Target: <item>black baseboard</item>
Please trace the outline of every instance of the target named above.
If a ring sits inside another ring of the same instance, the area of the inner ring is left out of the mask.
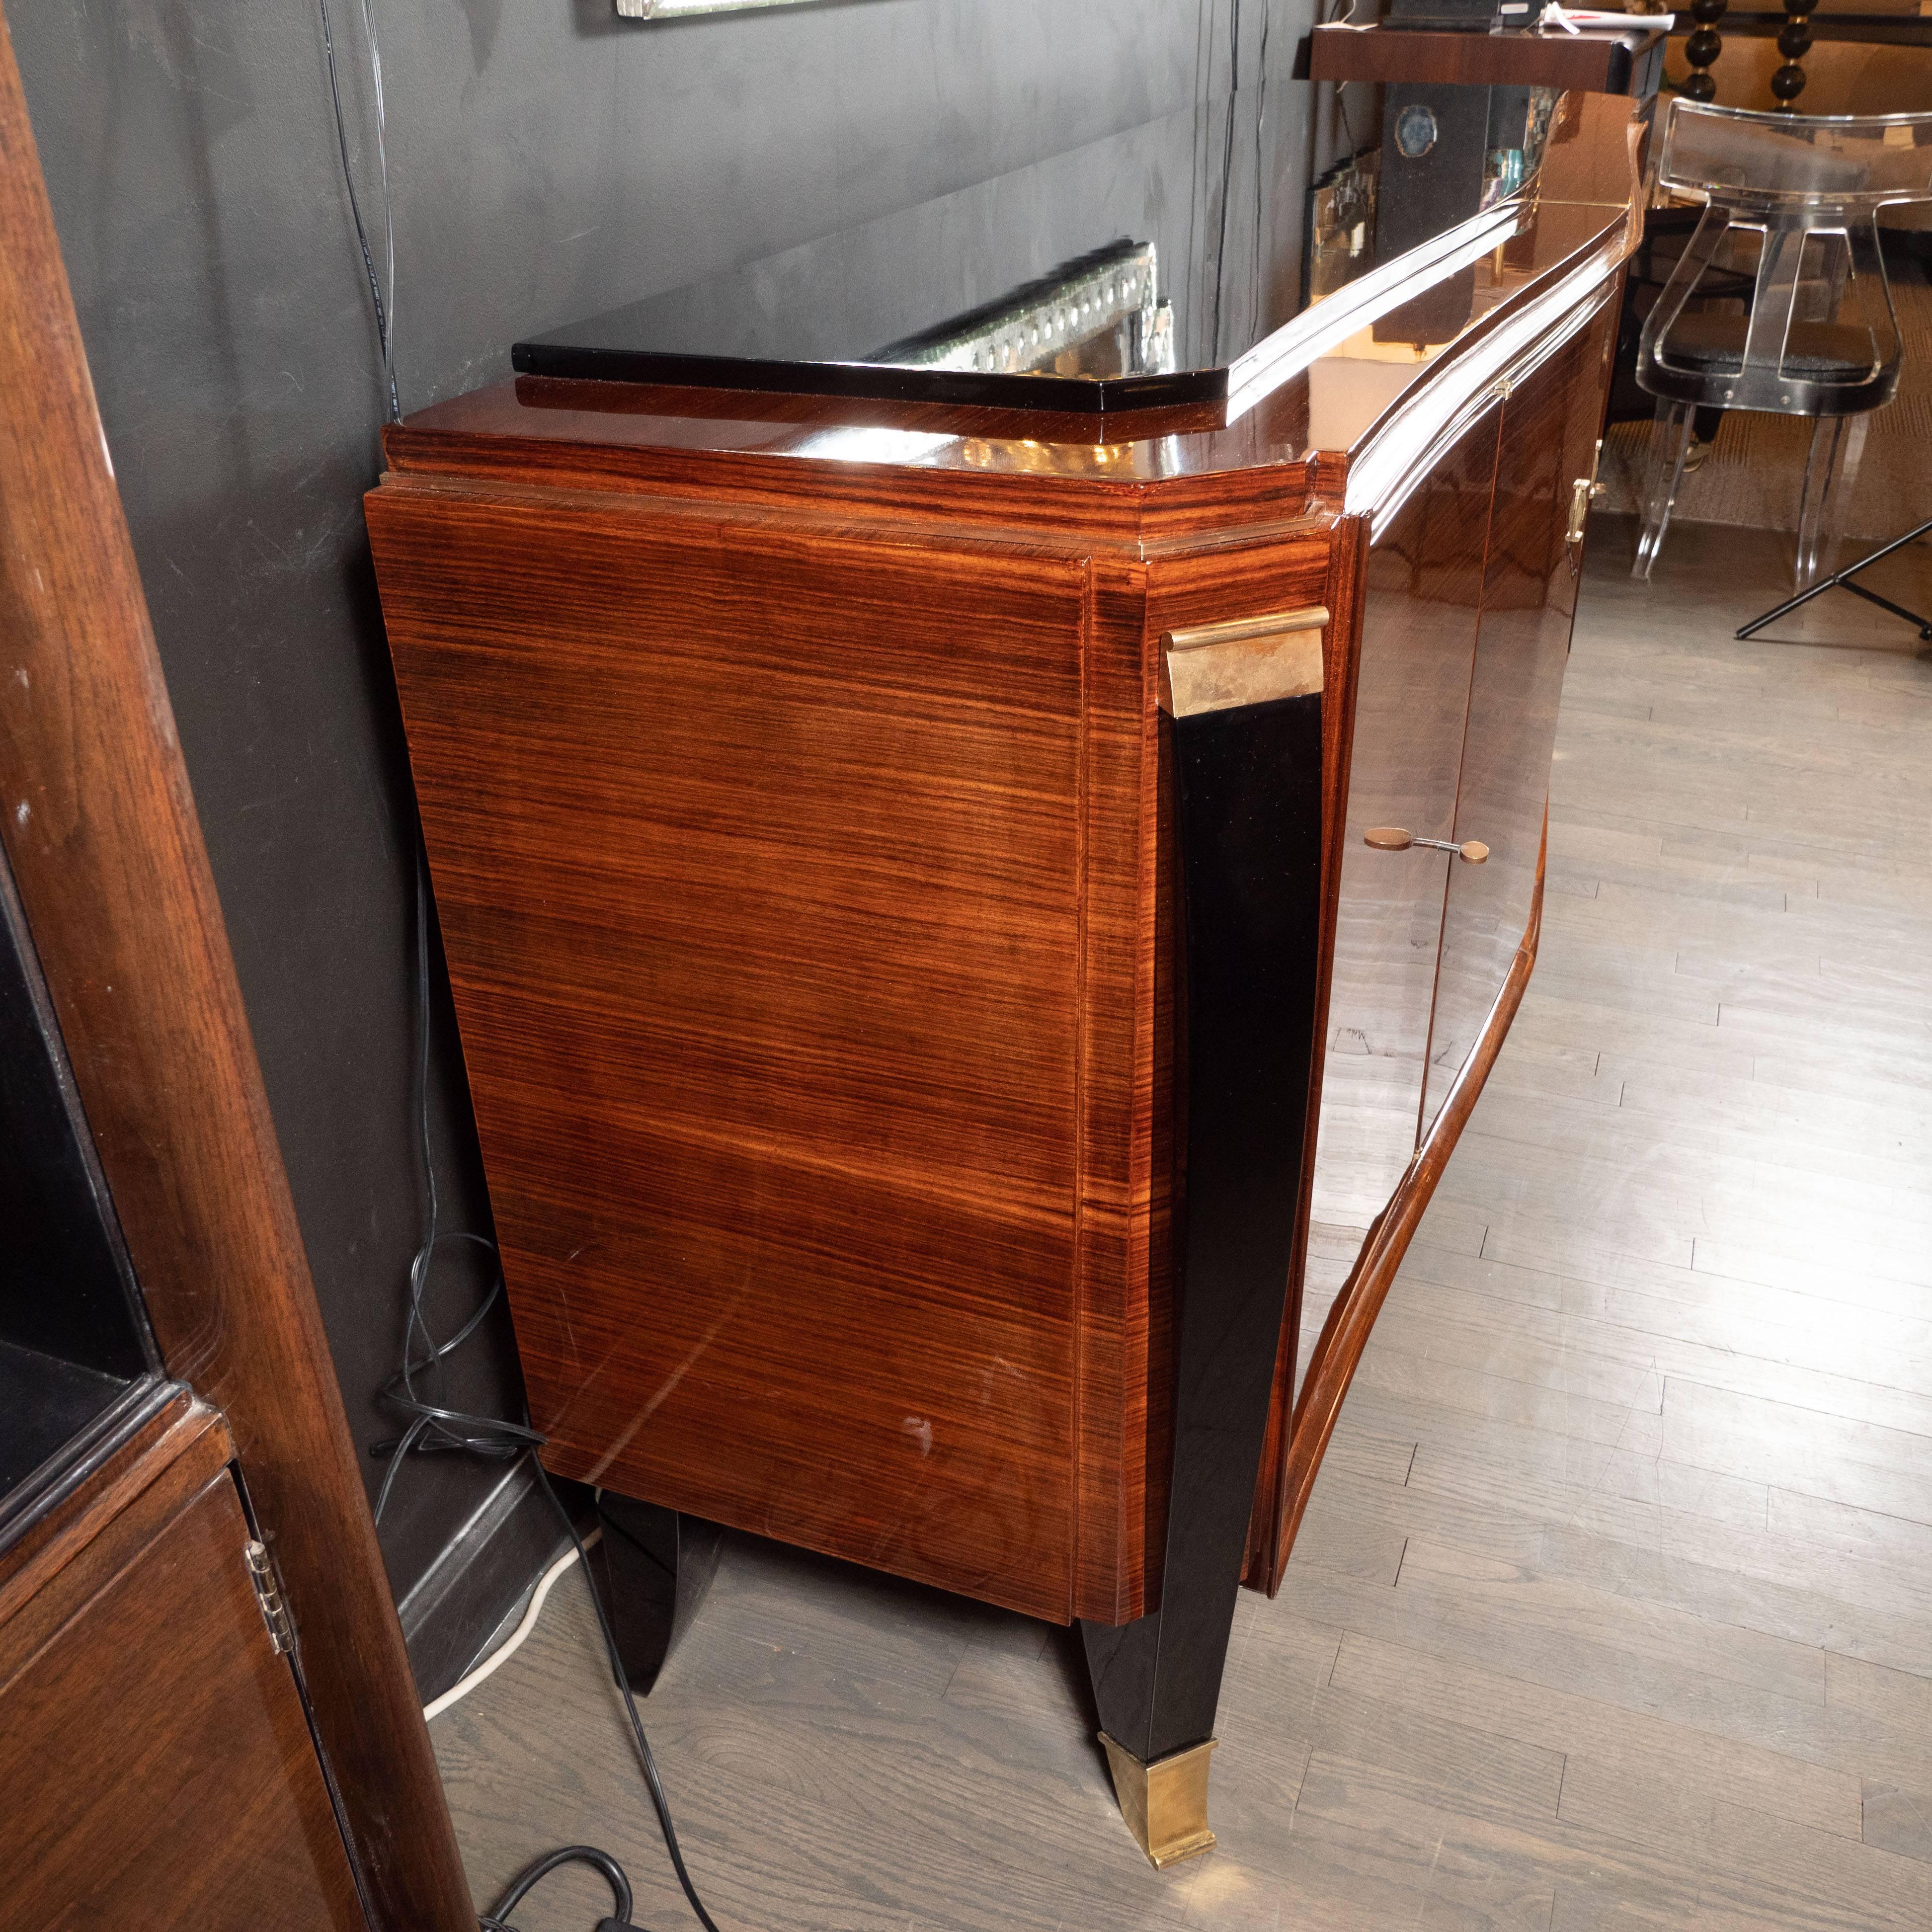
[[[398,1608],[419,1696],[426,1705],[452,1687],[475,1664],[545,1568],[566,1546],[566,1533],[524,1460],[519,1460],[502,1478]],[[592,1492],[580,1485],[553,1477],[552,1484],[566,1508],[588,1520]]]

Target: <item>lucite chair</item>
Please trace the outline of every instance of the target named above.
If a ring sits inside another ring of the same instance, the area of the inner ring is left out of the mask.
[[[1705,199],[1706,208],[1642,331],[1636,380],[1658,401],[1634,576],[1648,579],[1659,552],[1682,479],[1697,410],[1714,406],[1811,416],[1814,420],[1799,509],[1796,582],[1802,591],[1817,573],[1833,488],[1850,488],[1869,413],[1892,400],[1900,377],[1901,341],[1879,236],[1878,214],[1885,206],[1932,200],[1932,112],[1874,116],[1810,116],[1719,107],[1677,99],[1666,120],[1659,173],[1664,187]],[[1742,314],[1690,307],[1707,272],[1736,260],[1755,235],[1758,248],[1750,297]]]

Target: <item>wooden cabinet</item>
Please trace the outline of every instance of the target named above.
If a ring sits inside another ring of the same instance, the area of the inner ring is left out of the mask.
[[[131,1924],[170,1932],[359,1932],[367,1924],[290,1659],[270,1635],[248,1558],[254,1536],[243,1511],[227,1430],[214,1414],[183,1393],[162,1389],[86,1480],[38,1516],[0,1555],[0,1802],[8,1849],[9,1924],[22,1932],[63,1932],[82,1924]]]
[[[530,1403],[550,1467],[640,1502],[719,1520],[1057,1620],[1082,1619],[1104,1723],[1130,1762],[1205,1746],[1238,1577],[1274,1584],[1374,1311],[1498,1048],[1533,958],[1550,748],[1574,589],[1568,512],[1600,421],[1628,208],[1576,192],[1526,213],[1520,233],[1418,272],[1471,294],[1453,341],[1414,348],[1316,326],[1258,394],[1120,418],[535,376],[438,404],[392,428],[368,518]],[[1298,1255],[1315,1224],[1359,1231],[1362,1244],[1294,1410]],[[1306,939],[1309,962],[1256,1005],[1251,1054],[1215,1034],[1216,1084],[1201,1087],[1208,984],[1250,993]],[[1580,179],[1636,153],[1628,106],[1604,103],[1563,118],[1554,143],[1590,149]],[[1298,1070],[1261,1147],[1228,1124],[1250,1063]],[[1486,865],[1364,843],[1375,825],[1490,847]],[[1197,650],[1230,668],[1198,718],[1181,693]],[[1240,682],[1262,659],[1299,680],[1259,693]],[[1418,314],[1399,277],[1362,295]],[[1222,1222],[1240,1227],[1210,1268],[1198,1256]],[[1207,933],[1261,935],[1191,954]]]

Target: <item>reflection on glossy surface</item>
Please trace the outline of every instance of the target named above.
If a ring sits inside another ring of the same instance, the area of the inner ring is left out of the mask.
[[[1532,192],[1479,214],[1430,245],[1427,272],[1412,262],[1365,269],[1232,365],[1227,398],[1109,412],[804,394],[813,374],[792,365],[770,365],[768,390],[524,377],[421,410],[389,439],[392,460],[407,468],[417,436],[446,454],[446,437],[515,438],[531,460],[536,445],[597,446],[600,474],[621,449],[758,452],[775,457],[1143,483],[1294,463],[1315,448],[1351,451],[1350,496],[1360,475],[1364,505],[1397,499],[1400,478],[1438,427],[1389,436],[1395,409],[1425,369],[1492,334],[1498,310],[1520,308],[1520,296],[1566,302],[1564,277],[1610,273],[1624,224],[1618,184],[1634,163],[1630,104],[1602,97],[1564,97]],[[1374,320],[1412,292],[1414,279],[1472,271],[1468,310],[1460,331],[1444,343],[1377,340]],[[1022,395],[1041,398],[1040,378],[1001,376]]]
[[[515,346],[519,371],[566,378],[802,388],[820,393],[1094,410],[1144,407],[1224,396],[1244,380],[1238,368],[1302,313],[1377,264],[1388,264],[1514,195],[1527,220],[1555,98],[1529,88],[1436,88],[1438,113],[1466,133],[1466,166],[1440,146],[1411,160],[1396,147],[1368,148],[1310,193],[1307,82],[1275,80],[694,284],[556,329]],[[1376,340],[1448,342],[1470,320],[1478,281],[1468,272],[1439,277],[1413,298],[1419,309],[1372,323]]]
[[[1506,403],[1482,608],[1456,809],[1455,837],[1486,842],[1492,855],[1484,867],[1450,868],[1423,1118],[1426,1132],[1478,1038],[1531,916],[1538,876],[1548,779],[1576,599],[1576,547],[1566,542],[1567,510],[1577,477],[1589,478],[1615,318],[1608,313],[1543,365]]]
[[[967,316],[950,319],[922,334],[878,351],[864,359],[911,368],[1101,377],[1170,371],[1174,368],[1172,307],[1157,298],[1159,268],[1153,244],[1122,242],[1103,248]]]
[[[1501,412],[1492,408],[1466,434],[1377,539],[1369,559],[1313,1205],[1316,1221],[1363,1228],[1385,1206],[1414,1151],[1442,917],[1447,856],[1431,850],[1377,850],[1364,842],[1368,828],[1398,824],[1420,836],[1448,838],[1454,824]]]

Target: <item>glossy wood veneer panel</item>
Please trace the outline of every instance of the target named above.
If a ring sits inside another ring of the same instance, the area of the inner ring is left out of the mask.
[[[1280,1490],[1280,1515],[1265,1586],[1271,1594],[1278,1591],[1340,1411],[1394,1276],[1496,1061],[1526,990],[1540,941],[1543,878],[1540,862],[1530,922],[1496,994],[1478,1041],[1388,1203],[1372,1226],[1349,1276],[1336,1296],[1312,1350],[1288,1433]]]
[[[350,1932],[365,1922],[290,1664],[270,1644],[243,1554],[251,1534],[226,1462],[188,1452],[61,1572],[63,1621],[39,1616],[45,1591],[0,1629],[0,1816],[6,1820],[9,1924],[33,1932],[94,1923],[137,1924],[161,1932]],[[218,1429],[196,1445],[226,1447]]]
[[[1363,626],[1311,1213],[1317,1222],[1364,1227],[1386,1204],[1414,1152],[1449,858],[1425,848],[1393,852],[1367,847],[1363,835],[1372,826],[1402,826],[1418,836],[1448,838],[1453,826],[1479,618],[1502,412],[1492,407],[1432,464],[1426,479],[1373,539],[1366,559]]]
[[[1450,863],[1422,1114],[1426,1132],[1475,1043],[1522,940],[1539,875],[1549,778],[1581,566],[1581,546],[1566,541],[1574,482],[1589,478],[1606,394],[1617,311],[1608,303],[1597,322],[1574,336],[1507,399],[1453,838],[1486,843],[1490,856],[1483,866]]]
[[[1310,76],[1317,81],[1373,82],[1426,80],[1444,83],[1523,86],[1623,93],[1630,84],[1632,68],[1661,38],[1660,31],[1639,29],[1628,33],[1561,32],[1489,33],[1370,28],[1336,24],[1316,26],[1311,37]]]
[[[1076,1457],[1072,1604],[1076,1614],[1117,1623],[1144,1614],[1153,1593],[1166,1506],[1169,1262],[1172,992],[1157,878],[1163,853],[1156,756],[1160,722],[1150,696],[1148,568],[1138,557],[1102,553],[1090,560],[1083,671],[1082,1005],[1077,1075],[1079,1191],[1076,1227]]]
[[[22,1634],[28,1626],[28,1606],[35,1617],[64,1618],[64,1592],[98,1586],[72,1581],[90,1567],[75,1559],[94,1554],[145,1520],[145,1513],[157,1505],[171,1515],[181,1498],[156,1504],[153,1499],[183,1479],[197,1489],[234,1455],[232,1440],[217,1414],[177,1387],[151,1414],[131,1424],[82,1482],[43,1514],[0,1557],[0,1684],[22,1660]]]
[[[1078,561],[1007,550],[890,547],[839,534],[717,528],[694,519],[573,514],[380,492],[370,512],[455,992],[536,1421],[552,1437],[552,1466],[616,1489],[1060,1618],[1071,1609],[1076,1331],[1077,1072],[1083,958],[1081,653],[1090,590]]]

